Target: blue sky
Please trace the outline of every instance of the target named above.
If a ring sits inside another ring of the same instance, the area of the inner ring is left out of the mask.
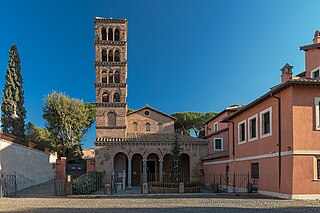
[[[246,104],[264,93],[272,86],[280,82],[280,69],[287,62],[294,66],[294,74],[304,71],[304,54],[298,47],[312,42],[313,34],[320,26],[320,1],[275,1],[269,0],[261,1],[170,0],[155,1],[145,0],[125,1],[82,0],[28,1],[0,1],[0,87],[2,92],[8,57],[8,50],[13,43],[17,44],[22,62],[22,72],[24,80],[26,119],[43,128],[45,122],[42,115],[43,98],[53,90],[64,92],[71,97],[80,98],[87,102],[95,102],[95,91],[93,85],[95,80],[94,59],[94,16],[126,18],[129,24],[128,41],[128,96],[127,101],[130,108],[136,109],[142,107],[148,101],[149,105],[169,114],[182,111],[219,111],[232,104]],[[95,131],[93,126],[84,143],[85,147],[93,146]]]

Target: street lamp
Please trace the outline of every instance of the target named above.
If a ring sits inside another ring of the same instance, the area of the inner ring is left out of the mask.
[[[0,143],[0,199],[3,195],[2,183],[3,179],[2,169],[2,165],[1,150],[2,152],[1,145],[1,140]],[[9,102],[13,105],[14,109],[12,114],[11,117],[13,119],[18,119],[19,117],[16,112],[16,107],[17,109],[16,105],[12,100],[4,99],[3,102]],[[1,128],[2,124],[1,119],[0,120],[0,133],[4,132],[2,130],[2,126]],[[1,107],[3,103],[1,103],[0,106]]]

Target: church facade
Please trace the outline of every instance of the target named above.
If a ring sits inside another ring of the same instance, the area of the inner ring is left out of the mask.
[[[170,173],[172,165],[171,161],[172,157],[171,151],[173,142],[178,140],[181,150],[181,171],[186,175],[188,180],[193,181],[198,180],[202,172],[202,158],[207,155],[207,147],[208,143],[206,140],[178,134],[174,132],[174,128],[175,118],[147,105],[129,113],[126,100],[128,87],[126,82],[128,69],[127,62],[127,48],[128,24],[126,19],[103,18],[95,17],[95,39],[94,44],[96,56],[95,61],[96,80],[95,84],[96,96],[96,129],[95,152],[96,171],[105,171],[106,175],[105,183],[110,183],[112,173],[126,173],[126,185],[130,187],[148,181],[148,177],[152,176],[154,181],[162,181],[164,175]]]

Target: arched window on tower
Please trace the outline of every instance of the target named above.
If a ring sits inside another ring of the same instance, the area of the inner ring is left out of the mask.
[[[120,41],[120,31],[117,27],[117,29],[115,29],[115,39],[113,40],[117,41]]]
[[[114,77],[115,83],[120,83],[120,75],[119,71],[116,71]]]
[[[113,101],[114,103],[119,102],[120,102],[120,95],[117,91],[115,94],[114,92],[114,97]]]
[[[113,62],[113,54],[112,50],[109,50],[108,56],[108,60],[109,62]]]
[[[104,70],[102,73],[102,77],[101,82],[103,83],[107,83],[107,74]]]
[[[162,131],[163,127],[162,123],[158,123],[158,130],[159,132]]]
[[[120,62],[120,52],[121,51],[117,50],[115,52],[115,58],[114,56],[115,62]]]
[[[107,40],[107,33],[105,28],[102,28],[101,30],[102,40]]]
[[[102,50],[102,61],[107,61],[107,54],[106,50]]]
[[[150,123],[146,123],[146,130],[147,132],[150,131]]]
[[[107,114],[108,120],[108,127],[115,127],[116,125],[116,114],[112,112],[110,112]]]
[[[110,28],[108,30],[108,41],[113,41],[113,30],[114,29]]]
[[[136,131],[134,132],[138,131],[138,124],[135,122],[134,121],[132,128],[133,126],[133,131]]]
[[[114,82],[113,79],[113,72],[110,71],[109,74],[109,83],[113,83]]]
[[[109,102],[109,94],[105,92],[105,93],[102,94],[102,102]]]

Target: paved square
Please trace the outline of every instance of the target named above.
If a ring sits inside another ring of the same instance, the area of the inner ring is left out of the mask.
[[[148,197],[108,198],[59,198],[55,197],[49,198],[4,198],[0,199],[0,212],[127,212],[194,212],[217,212],[221,213],[234,211],[239,212],[320,212],[320,201],[307,201],[287,200],[273,199],[255,196],[231,196],[193,196],[175,197],[169,196],[165,197],[153,196]]]

